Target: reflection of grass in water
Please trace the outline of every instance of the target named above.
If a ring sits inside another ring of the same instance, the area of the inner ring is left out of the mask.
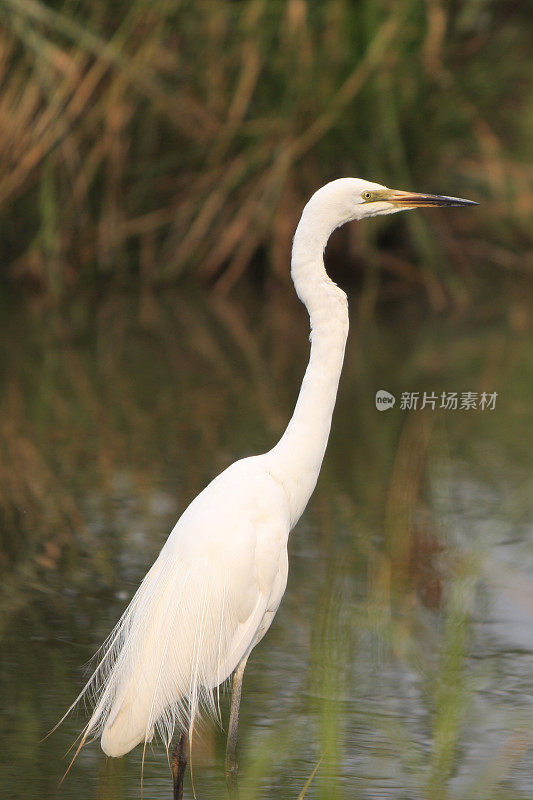
[[[319,717],[318,739],[323,760],[318,777],[319,797],[333,800],[342,797],[340,782],[344,735],[342,716],[340,712],[341,706],[346,693],[346,673],[348,661],[348,643],[351,638],[341,596],[343,568],[332,560],[323,577],[316,617],[313,624],[314,674],[312,674],[312,695],[318,699]]]
[[[66,584],[75,589],[97,582],[100,599],[90,586],[91,606],[81,606],[77,642],[88,642],[112,620],[100,620],[102,604],[115,591],[114,562],[127,546],[116,533],[112,497],[118,474],[127,474],[131,493],[141,498],[138,514],[146,514],[152,486],[168,486],[167,469],[178,490],[178,509],[217,471],[236,456],[268,446],[283,423],[298,382],[306,346],[304,329],[300,342],[289,348],[294,326],[291,306],[268,307],[251,322],[232,305],[210,306],[174,298],[146,311],[144,328],[131,321],[131,304],[116,298],[96,309],[96,323],[89,339],[48,332],[15,309],[4,377],[8,390],[2,393],[2,449],[15,457],[1,471],[3,498],[15,496],[25,511],[4,529],[2,554],[10,583],[4,583],[3,608],[17,623],[22,608],[32,612],[31,630],[45,638],[50,610],[68,615],[55,587]],[[501,429],[501,416],[456,418],[393,415],[379,417],[380,429],[368,409],[373,399],[373,341],[370,336],[347,354],[347,368],[324,472],[308,518],[318,525],[317,609],[313,629],[310,699],[297,699],[297,709],[314,722],[306,726],[289,721],[243,745],[243,796],[268,796],[272,786],[284,796],[296,798],[320,757],[324,760],[306,795],[319,798],[367,797],[365,786],[345,787],[342,777],[346,757],[358,758],[350,729],[352,715],[376,744],[376,765],[383,740],[395,747],[394,763],[415,797],[444,798],[461,757],[461,739],[470,709],[464,701],[473,691],[468,663],[470,640],[468,629],[476,566],[454,556],[443,537],[431,491],[434,467],[457,450],[473,469],[487,470],[484,450],[476,460],[476,442],[515,443],[520,467],[520,416]],[[494,361],[495,348],[509,372],[498,370],[499,387],[512,387],[508,376],[520,369],[520,338],[513,338],[513,360],[506,358],[506,331],[489,332],[491,351],[487,357],[485,333],[463,332],[463,352],[456,346],[451,376],[449,362],[442,363],[443,376],[434,369],[436,355],[446,349],[431,329],[418,341],[397,343],[384,370],[395,393],[405,380],[413,390],[437,381],[458,383],[447,388],[470,388]],[[377,714],[357,682],[361,676],[379,685],[391,660],[414,673],[427,692],[416,697],[426,716],[423,742],[391,714]],[[38,737],[56,721],[37,696],[39,676],[34,685],[15,690],[8,685],[2,695],[17,698],[15,715],[24,721],[12,755],[15,763],[38,752]],[[81,678],[68,673],[58,648],[45,669],[61,697],[72,698]],[[494,795],[513,767],[513,756],[503,752],[498,766],[480,773],[479,782]],[[90,529],[95,501],[112,530],[108,537]],[[60,768],[65,739],[51,739],[46,751]],[[121,790],[125,796],[139,778],[132,768]],[[432,637],[424,627],[423,604],[432,616]],[[88,646],[74,661],[81,664],[90,654]],[[295,776],[295,764],[302,759],[307,766]],[[91,761],[78,774],[94,773]],[[492,464],[498,467],[498,451],[492,451]]]
[[[38,341],[43,332],[37,325],[35,346],[26,347],[14,334],[6,348],[8,358],[7,391],[3,394],[1,436],[0,498],[3,505],[2,560],[7,573],[16,570],[23,579],[40,567],[52,571],[57,567],[61,548],[83,524],[79,501],[95,492],[113,495],[117,474],[125,470],[141,496],[147,493],[146,469],[150,470],[153,482],[161,481],[165,462],[182,452],[178,481],[184,497],[189,497],[232,457],[232,451],[216,460],[220,446],[249,447],[245,425],[241,433],[244,442],[230,442],[223,429],[233,413],[242,411],[232,393],[244,385],[244,378],[228,358],[214,324],[197,323],[191,328],[190,310],[180,302],[172,311],[178,321],[171,321],[163,306],[152,341],[150,331],[137,330],[132,343],[128,323],[123,324],[125,305],[112,301],[103,311],[96,335],[98,354],[89,346],[74,346],[61,335],[45,334],[45,341]],[[258,394],[267,395],[258,376]],[[189,335],[185,348],[174,344]],[[21,336],[24,323],[15,321]],[[14,605],[12,589],[5,594]],[[155,346],[157,360],[151,356]]]
[[[461,574],[457,576],[450,589],[440,649],[438,666],[433,680],[432,750],[429,763],[428,796],[438,798],[447,796],[446,787],[454,772],[457,753],[463,722],[468,713],[469,681],[465,661],[468,650],[468,624],[473,605],[476,575],[471,565],[463,564]]]
[[[394,764],[394,786],[403,786],[407,796],[434,800],[508,797],[503,784],[518,761],[525,756],[533,738],[533,730],[525,728],[518,709],[514,719],[508,719],[509,731],[494,765],[491,759],[477,765],[475,780],[463,781],[461,789],[452,788],[451,782],[461,766],[463,755],[462,744],[475,686],[469,656],[471,648],[470,621],[479,581],[479,559],[466,553],[448,578],[447,597],[440,615],[440,639],[431,641],[417,622],[418,609],[409,603],[405,612],[406,597],[397,597],[396,602],[372,595],[359,601],[341,588],[345,583],[342,564],[337,564],[325,583],[329,597],[320,599],[319,617],[323,624],[316,637],[314,657],[318,672],[319,712],[318,747],[331,768],[319,770],[319,797],[372,797],[372,790],[367,788],[368,777],[352,783],[348,791],[338,782],[347,746],[346,727],[350,713],[355,714],[362,729],[368,732],[368,738],[359,739],[366,749],[370,740],[377,755],[369,769],[376,768],[374,779],[384,772],[379,762],[380,740],[392,748],[393,755],[387,763]],[[346,687],[359,691],[356,677],[360,668],[367,676],[370,669],[378,686],[391,660],[398,661],[417,678],[420,694],[413,700],[413,718],[420,716],[420,706],[425,709],[427,728],[424,737],[414,736],[410,726],[401,722],[392,708],[388,716],[363,695],[348,697]],[[377,650],[371,658],[363,651],[372,638]],[[351,712],[342,709],[347,699]],[[382,775],[387,781],[393,776],[389,773]],[[351,756],[358,757],[356,744]]]

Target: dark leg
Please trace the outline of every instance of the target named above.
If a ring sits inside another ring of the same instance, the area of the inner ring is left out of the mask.
[[[187,734],[183,732],[179,734],[178,739],[172,753],[172,760],[171,764],[174,790],[173,795],[173,800],[182,800],[183,794],[183,784],[188,758],[188,739]]]
[[[227,742],[225,772],[228,790],[231,800],[237,800],[238,796],[238,790],[237,779],[238,775],[237,750],[239,712],[244,671],[248,656],[246,656],[238,665],[233,675],[232,682],[232,691],[230,715]]]

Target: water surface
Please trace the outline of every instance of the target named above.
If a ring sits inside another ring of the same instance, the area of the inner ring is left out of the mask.
[[[530,443],[531,346],[511,303],[508,314],[422,315],[407,303],[388,309],[387,319],[360,324],[354,299],[352,327],[331,438],[317,491],[290,541],[290,574],[287,592],[271,630],[251,658],[245,679],[241,729],[242,797],[296,798],[318,761],[323,758],[307,797],[371,800],[533,798],[530,744],[533,736],[533,568]],[[83,749],[60,790],[57,785],[69,761],[65,754],[85,721],[83,707],[46,740],[41,741],[83,687],[88,660],[112,628],[180,513],[207,481],[236,458],[270,448],[289,417],[307,359],[306,314],[291,297],[260,303],[256,300],[208,301],[190,293],[162,298],[117,298],[72,308],[67,316],[20,304],[5,309],[2,334],[3,362],[0,437],[1,562],[4,572],[1,594],[2,796],[12,798],[139,798],[142,750],[108,762],[95,742]],[[216,726],[206,725],[195,748],[195,779],[198,798],[223,797],[224,736]],[[498,392],[494,410],[401,409],[401,393]],[[171,786],[163,748],[157,743],[146,751],[144,797],[170,798]],[[380,388],[396,395],[395,408],[377,412],[374,399]]]

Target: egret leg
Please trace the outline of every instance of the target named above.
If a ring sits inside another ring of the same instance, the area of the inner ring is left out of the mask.
[[[186,733],[181,732],[178,737],[176,744],[172,752],[172,762],[171,762],[173,781],[173,800],[182,800],[183,794],[183,787],[184,779],[188,758],[188,738]]]
[[[237,782],[238,774],[237,751],[239,713],[241,697],[243,676],[248,656],[245,656],[239,664],[233,674],[230,715],[227,741],[225,771],[227,787],[231,800],[237,800],[238,796],[238,787]]]

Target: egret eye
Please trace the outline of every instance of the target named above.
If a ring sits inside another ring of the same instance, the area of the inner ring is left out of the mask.
[[[363,192],[363,199],[368,200],[369,200],[372,198],[372,194],[370,191],[367,191]]]

